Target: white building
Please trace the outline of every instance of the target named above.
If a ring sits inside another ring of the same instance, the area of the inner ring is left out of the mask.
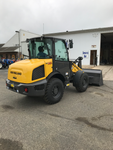
[[[73,44],[74,42],[73,49],[70,49],[69,53],[70,57],[70,59],[75,59],[80,56],[84,57],[83,58],[83,65],[93,65],[95,64],[96,56],[97,58],[97,65],[104,64],[113,64],[113,27],[109,27],[105,28],[101,28],[91,29],[84,30],[72,31],[68,31],[64,32],[56,33],[45,34],[44,36],[48,36],[61,38],[66,39],[73,39]]]
[[[113,27],[107,27],[105,28],[101,28],[82,30],[74,31],[70,31],[55,33],[45,34],[44,36],[56,37],[66,39],[73,39],[73,43],[74,43],[73,47],[74,48],[69,50],[70,59],[75,59],[80,56],[84,57],[83,58],[83,62],[82,60],[83,65],[94,65],[95,63],[96,57],[97,59],[97,65],[104,64],[113,64]],[[28,55],[28,50],[27,43],[25,43],[26,39],[29,38],[41,36],[27,31],[21,30],[20,30],[15,33],[15,34],[10,40],[3,45],[4,44],[0,44],[0,57],[4,56],[8,58],[17,57],[21,57],[20,54],[21,53],[25,55]]]
[[[15,32],[14,36],[10,39],[3,45],[4,44],[1,44],[0,51],[0,57],[5,57],[10,58],[15,57],[13,58],[18,57],[20,58],[21,56],[21,54],[27,55],[28,57],[28,52],[27,48],[28,49],[27,45],[26,40],[27,39],[40,36],[40,35],[33,33],[32,33],[28,31],[22,30],[22,29],[20,30]]]

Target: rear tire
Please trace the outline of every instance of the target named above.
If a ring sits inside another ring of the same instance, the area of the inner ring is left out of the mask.
[[[9,65],[7,65],[7,70],[9,67]]]
[[[3,67],[6,68],[6,61]]]
[[[80,92],[85,92],[89,84],[89,78],[87,74],[85,73],[84,72],[81,76],[78,86],[76,86],[77,91]]]
[[[1,62],[0,64],[0,68],[1,70],[3,66]]]
[[[50,104],[54,104],[59,102],[61,99],[63,95],[64,91],[64,87],[63,83],[60,79],[54,78],[52,78],[48,83],[46,89],[45,95],[44,99],[46,103]]]

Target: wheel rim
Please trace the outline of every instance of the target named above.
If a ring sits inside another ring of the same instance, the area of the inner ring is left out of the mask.
[[[55,96],[57,96],[59,92],[59,87],[58,86],[54,86],[52,91],[52,95]]]
[[[87,78],[85,76],[82,82],[82,85],[85,86],[87,85]]]

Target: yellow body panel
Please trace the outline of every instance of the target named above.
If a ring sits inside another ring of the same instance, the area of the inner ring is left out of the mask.
[[[82,71],[82,69],[78,67],[75,63],[72,63],[72,69],[71,67],[72,72],[76,73],[79,69],[80,70]]]
[[[25,59],[27,60],[22,60],[11,65],[10,66],[8,70],[8,79],[15,82],[24,83],[31,83],[45,79],[53,70],[52,66],[53,67],[52,59]],[[42,65],[43,65],[44,65],[44,67],[45,77],[37,79],[38,80],[32,80],[32,74],[34,69]]]

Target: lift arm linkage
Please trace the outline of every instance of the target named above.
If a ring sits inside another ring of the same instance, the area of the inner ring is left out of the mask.
[[[77,66],[73,61],[72,64],[72,69],[71,67],[72,72],[76,73],[77,71],[81,70],[82,72],[82,69]]]

